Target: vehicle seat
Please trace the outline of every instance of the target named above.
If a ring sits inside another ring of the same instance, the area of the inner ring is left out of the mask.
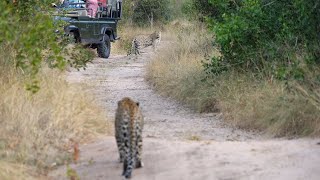
[[[79,18],[81,16],[88,16],[88,14],[87,10],[83,9],[85,10],[78,10],[78,14]]]
[[[68,11],[65,16],[70,17],[88,17],[88,13],[86,9],[77,9],[79,10]]]

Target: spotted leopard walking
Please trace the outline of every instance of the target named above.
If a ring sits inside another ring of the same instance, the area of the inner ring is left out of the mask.
[[[156,50],[158,45],[160,44],[161,40],[161,31],[155,31],[155,32],[149,35],[139,35],[134,38],[131,43],[131,47],[128,52],[127,55],[140,55],[141,53],[141,49],[148,47],[148,46],[152,46],[154,51]]]
[[[123,163],[123,171],[122,175],[126,178],[131,178],[132,170],[136,168],[144,167],[141,159],[142,147],[142,132],[144,123],[144,119],[140,107],[139,102],[136,102],[131,99],[127,97],[122,99],[122,100],[118,102],[118,107],[116,111],[115,124],[115,136],[119,152],[120,158],[120,162]]]

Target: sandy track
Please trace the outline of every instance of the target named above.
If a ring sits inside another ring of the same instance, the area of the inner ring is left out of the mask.
[[[109,113],[109,119],[113,119],[117,101],[126,96],[131,97],[141,103],[145,115],[144,144],[143,160],[145,164],[145,168],[134,170],[133,179],[141,180],[162,179],[193,179],[202,180],[213,179],[320,179],[320,146],[316,145],[319,140],[304,139],[296,140],[280,140],[268,139],[254,132],[245,132],[225,125],[222,121],[219,114],[197,114],[169,99],[157,95],[147,84],[144,79],[145,71],[144,66],[156,54],[147,48],[143,54],[136,60],[130,60],[124,56],[114,56],[107,60],[97,59],[88,67],[87,71],[74,72],[70,73],[69,82],[85,82],[90,86],[92,91]],[[72,166],[83,179],[121,179],[122,166],[117,162],[118,154],[113,137],[106,137],[91,144],[82,146],[80,163]],[[64,179],[66,175],[64,166],[49,174],[52,179]],[[192,141],[188,139],[200,139],[200,141]]]

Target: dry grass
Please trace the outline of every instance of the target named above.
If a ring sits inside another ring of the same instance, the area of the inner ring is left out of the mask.
[[[173,97],[178,100],[190,105],[197,110],[200,111],[206,109],[203,107],[215,100],[209,88],[202,86],[208,86],[202,82],[206,75],[203,70],[201,62],[204,59],[215,52],[210,43],[212,39],[208,34],[205,27],[200,24],[193,25],[175,22],[167,27],[168,31],[164,35],[163,39],[165,39],[168,44],[165,48],[161,49],[156,58],[147,65],[147,78],[151,84],[155,86],[155,89],[161,93],[161,94]],[[207,36],[203,35],[207,33]]]
[[[299,93],[289,93],[286,85],[282,82],[258,82],[243,75],[235,74],[233,76],[228,78],[224,77],[219,80],[219,84],[216,84],[217,94],[219,101],[220,108],[224,114],[226,120],[240,127],[247,129],[258,129],[269,133],[274,136],[316,136],[320,136],[320,110],[313,104]]]
[[[241,74],[233,72],[209,79],[203,81],[206,76],[201,62],[205,60],[207,56],[218,52],[211,48],[212,39],[208,34],[204,28],[197,24],[193,25],[175,22],[169,27],[170,31],[170,38],[167,34],[167,39],[173,40],[172,44],[167,47],[160,50],[159,55],[147,66],[147,79],[161,94],[172,97],[188,105],[199,112],[210,112],[220,110],[224,115],[226,121],[232,124],[245,129],[258,129],[266,132],[274,136],[320,136],[320,90],[319,86],[313,86],[309,88],[295,84],[290,86],[291,90],[282,82],[276,81],[270,82],[262,80],[257,80],[249,74]]]
[[[135,36],[140,35],[148,35],[154,32],[154,29],[149,28],[145,28],[129,26],[128,24],[120,24],[119,28],[118,29],[118,36],[120,36],[120,39],[113,43],[112,44],[111,53],[114,54],[122,55],[126,55],[128,51],[131,47],[131,43]]]
[[[2,177],[8,177],[11,179],[21,179],[9,176],[11,171],[10,169],[15,169],[16,166],[21,167],[21,174],[32,169],[37,169],[38,173],[48,169],[53,163],[62,164],[69,160],[71,156],[66,152],[71,146],[71,140],[78,142],[86,141],[100,133],[107,133],[109,127],[106,120],[106,116],[101,107],[97,106],[94,99],[88,93],[84,93],[86,88],[79,85],[70,85],[65,80],[64,74],[58,71],[44,68],[39,75],[40,87],[40,91],[34,95],[25,90],[26,77],[22,75],[21,71],[12,67],[12,57],[9,49],[1,49],[0,56],[0,158],[0,163],[2,168],[9,168],[0,175],[0,179],[7,179]],[[20,171],[18,167],[16,172],[18,178]],[[25,169],[22,165],[29,168]]]
[[[31,170],[20,164],[14,164],[2,161],[0,161],[0,179],[3,180],[14,180],[18,179],[29,180],[34,179],[34,176],[32,176],[29,174]]]

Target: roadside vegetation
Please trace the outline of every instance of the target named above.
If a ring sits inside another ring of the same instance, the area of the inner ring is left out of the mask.
[[[75,144],[88,141],[96,136],[109,133],[110,129],[106,119],[106,115],[103,109],[97,105],[93,97],[88,93],[84,85],[67,83],[64,71],[67,64],[76,68],[83,68],[87,62],[93,58],[91,51],[77,47],[70,52],[70,47],[66,47],[63,40],[59,40],[57,35],[53,33],[56,25],[52,22],[48,8],[51,1],[16,1],[16,5],[9,1],[0,1],[0,8],[0,123],[0,179],[34,179],[45,175],[47,171],[58,165],[63,165],[72,161],[70,152]],[[34,5],[43,11],[35,11]]]
[[[182,10],[186,14],[182,17],[189,19],[189,23],[180,20],[176,25],[189,24],[189,26],[176,29],[171,24],[167,27],[173,30],[170,36],[175,42],[160,51],[158,56],[148,66],[147,79],[161,93],[181,101],[200,112],[222,112],[227,122],[242,128],[260,130],[274,136],[288,136],[292,137],[307,136],[320,136],[320,102],[319,31],[319,1],[270,2],[257,0],[239,1],[222,1],[218,0],[206,1],[196,1],[190,0],[183,3]]]
[[[119,33],[122,39],[113,45],[112,53],[126,54],[131,45],[132,38],[140,34],[149,34],[156,30],[162,29],[164,48],[158,50],[158,56],[147,66],[147,80],[160,93],[184,103],[199,112],[222,112],[225,120],[231,124],[246,129],[260,130],[274,136],[286,136],[295,137],[320,135],[320,28],[320,2],[310,0],[279,1],[257,0],[232,1],[224,0],[176,0],[172,1],[140,0],[124,1],[124,17],[120,24]],[[71,156],[67,151],[74,145],[90,139],[102,133],[106,134],[110,132],[103,110],[95,102],[93,98],[87,93],[85,85],[67,84],[63,70],[69,65],[78,69],[83,68],[94,57],[92,51],[76,46],[69,47],[61,35],[52,32],[64,26],[59,22],[53,23],[50,13],[50,3],[57,0],[45,0],[7,1],[0,1],[0,179],[33,179],[40,174],[44,175],[51,167],[71,162]]]
[[[38,82],[40,89],[35,95],[25,89],[27,78],[10,63],[12,56],[8,56],[9,48],[7,49],[1,49],[0,54],[1,59],[0,68],[0,134],[0,162],[4,170],[0,172],[0,179],[8,179],[16,172],[19,176],[20,171],[15,171],[11,172],[10,169],[15,167],[25,167],[29,169],[20,172],[40,172],[44,174],[48,170],[57,165],[62,165],[66,162],[71,162],[71,154],[68,153],[75,143],[85,142],[102,133],[106,134],[111,131],[107,122],[105,112],[96,103],[92,96],[86,92],[85,86],[75,84],[71,85],[66,82],[64,73],[59,70],[54,70],[47,68],[43,68],[39,73]],[[8,64],[4,64],[3,60],[7,60]]]
[[[211,107],[211,101],[215,99],[214,93],[208,84],[205,82],[206,74],[203,70],[202,61],[209,57],[214,53],[219,53],[214,51],[211,43],[213,39],[213,36],[209,34],[206,28],[203,24],[199,23],[184,21],[181,20],[172,22],[167,28],[171,29],[162,36],[166,40],[167,46],[159,50],[159,55],[147,65],[147,79],[161,94],[173,97],[194,108],[199,111],[210,111],[203,106]]]

